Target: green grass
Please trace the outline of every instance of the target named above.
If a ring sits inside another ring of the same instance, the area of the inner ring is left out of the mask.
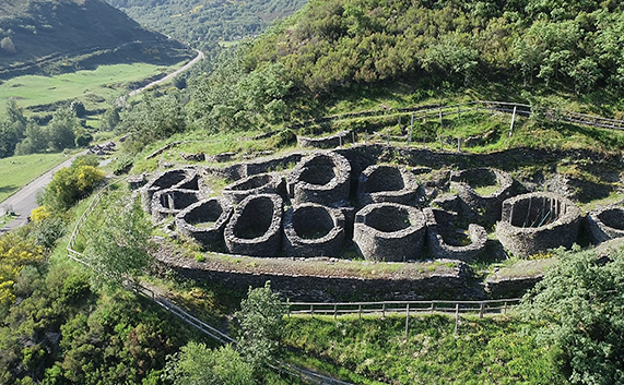
[[[25,185],[37,177],[66,160],[67,156],[57,153],[55,154],[36,154],[24,156],[18,156],[0,159],[0,202],[2,202]]]
[[[429,315],[410,318],[409,335],[405,335],[405,317],[395,316],[383,318],[375,317],[364,317],[359,321],[356,316],[343,316],[334,321],[331,317],[319,317],[299,316],[286,319],[285,336],[286,344],[291,347],[288,357],[293,362],[360,384],[567,384],[560,376],[554,358],[555,352],[547,346],[541,345],[531,335],[534,325],[524,323],[517,319],[504,317],[488,317],[481,319],[474,317],[462,317],[455,335],[455,318],[442,315]]]
[[[138,81],[163,72],[171,72],[175,69],[180,67],[183,63],[170,67],[164,67],[142,63],[128,64],[103,65],[92,71],[80,71],[49,77],[31,75],[16,77],[4,82],[0,88],[0,100],[5,100],[11,98],[16,99],[19,106],[24,108],[55,103],[59,101],[77,99],[81,100],[88,109],[101,108],[106,108],[107,103],[127,92],[128,83]],[[3,109],[0,114],[5,114]]]

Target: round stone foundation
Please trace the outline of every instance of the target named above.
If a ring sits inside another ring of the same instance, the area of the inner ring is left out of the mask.
[[[425,219],[421,211],[413,207],[392,203],[380,203],[366,206],[356,213],[353,240],[360,252],[367,260],[376,261],[397,262],[418,259],[421,253],[424,242],[425,230]]]
[[[284,216],[284,251],[286,256],[304,256],[308,257],[323,256],[337,256],[342,248],[345,237],[345,217],[339,209],[334,209],[324,206],[312,203],[307,203],[288,210]]]
[[[224,233],[226,247],[229,253],[265,257],[278,256],[281,250],[282,233],[281,228],[283,199],[277,194],[260,194],[247,197],[236,207],[233,215],[226,227]]]
[[[500,170],[491,168],[473,168],[452,173],[450,185],[451,190],[455,191],[461,200],[461,214],[466,217],[470,222],[474,222],[489,228],[493,226],[500,218],[502,203],[504,200],[512,196],[513,180],[509,174]]]
[[[612,239],[624,237],[624,207],[612,205],[613,206],[602,207],[595,209],[588,214],[586,220],[586,227],[593,243],[597,244]]]
[[[306,203],[316,203],[324,205],[332,205],[348,200],[350,191],[350,182],[351,166],[348,160],[344,157],[335,153],[330,152],[328,153],[316,153],[302,159],[300,163],[291,171],[289,178],[289,189],[295,205]]]
[[[179,234],[194,239],[201,244],[204,249],[209,250],[215,250],[220,249],[223,243],[223,235],[224,229],[232,213],[233,209],[232,205],[228,202],[219,198],[213,198],[192,204],[176,216],[176,228]]]
[[[146,210],[151,213],[152,205],[152,200],[155,194],[160,191],[172,189],[199,190],[198,178],[197,170],[190,168],[185,168],[181,169],[175,169],[166,171],[157,175],[142,188],[141,192],[143,204]]]
[[[153,197],[151,210],[153,219],[157,223],[170,216],[175,216],[183,210],[192,205],[200,201],[201,197],[199,192],[195,190],[172,189],[158,191]]]
[[[414,175],[404,167],[397,167],[385,165],[374,165],[366,168],[360,175],[358,180],[357,197],[358,203],[363,206],[367,204],[389,202],[403,204],[409,204],[413,202],[417,195],[419,186]]]
[[[272,173],[263,174],[253,175],[238,181],[226,187],[223,191],[223,196],[235,203],[239,203],[248,196],[262,194],[272,194],[285,195],[285,184],[284,180],[280,175]]]
[[[487,232],[482,226],[475,224],[469,224],[466,228],[459,225],[459,218],[457,214],[438,209],[430,208],[425,208],[423,211],[426,219],[427,229],[427,245],[429,250],[434,257],[440,259],[454,259],[469,262],[477,256],[484,250],[487,239]]]
[[[501,220],[497,223],[496,232],[497,238],[505,248],[515,255],[522,256],[528,256],[562,246],[569,249],[577,239],[581,214],[579,208],[565,197],[550,193],[530,193],[508,199],[503,202]]]

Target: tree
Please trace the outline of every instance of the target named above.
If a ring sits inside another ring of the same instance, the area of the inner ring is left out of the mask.
[[[63,168],[56,172],[48,185],[44,194],[43,202],[54,212],[61,212],[70,208],[75,202],[89,194],[104,177],[104,172],[97,167],[98,162],[96,156],[81,156],[76,159],[69,168]]]
[[[85,251],[90,263],[96,271],[100,273],[109,283],[118,284],[122,282],[124,278],[139,275],[150,265],[152,260],[149,252],[151,245],[151,224],[140,204],[140,200],[111,194],[103,204],[104,210],[100,215],[92,216],[93,220],[85,229],[86,237],[88,241]]]
[[[539,337],[543,342],[554,345],[561,353],[561,367],[572,384],[602,385],[624,383],[624,303],[624,248],[620,248],[606,257],[599,258],[594,251],[583,251],[561,252],[558,264],[547,272],[543,280],[524,298],[521,313],[527,319],[544,325]]]
[[[17,51],[15,46],[11,38],[7,36],[0,40],[0,48],[9,54],[15,54]]]
[[[75,131],[79,126],[78,120],[72,111],[66,108],[61,108],[54,112],[53,117],[48,126],[48,135],[50,147],[55,151],[61,151],[66,148],[73,148],[75,144]]]
[[[191,342],[182,348],[180,352],[168,358],[166,373],[166,378],[173,381],[175,385],[254,385],[253,368],[229,345],[212,350],[200,343]]]
[[[22,142],[17,145],[15,150],[16,154],[21,155],[25,155],[35,153],[39,153],[43,152],[47,149],[49,141],[48,140],[47,131],[43,129],[34,122],[30,121],[27,125],[24,133],[25,137]]]
[[[262,373],[268,363],[276,357],[278,353],[284,315],[286,314],[286,306],[280,299],[278,294],[271,292],[270,281],[267,281],[264,287],[255,289],[249,288],[247,299],[241,301],[241,310],[236,314],[240,322],[241,330],[238,347],[245,360],[250,363],[257,373]]]

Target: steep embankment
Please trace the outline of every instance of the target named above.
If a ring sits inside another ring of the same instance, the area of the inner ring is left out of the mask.
[[[122,12],[99,0],[31,0],[25,1],[10,0],[0,3],[0,78],[6,78],[27,73],[49,73],[70,71],[77,68],[91,67],[101,64],[128,62],[146,62],[156,64],[167,64],[180,61],[187,57],[191,57],[193,53],[181,44],[162,35],[146,30]]]

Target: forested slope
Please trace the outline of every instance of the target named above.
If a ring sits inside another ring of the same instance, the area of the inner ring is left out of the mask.
[[[624,7],[616,1],[551,1],[533,0],[493,1],[424,0],[416,2],[404,0],[375,1],[371,0],[312,0],[307,11],[291,18],[255,44],[250,56],[251,68],[261,67],[265,61],[284,63],[292,80],[299,88],[313,93],[330,91],[349,83],[369,84],[388,79],[433,77],[463,85],[504,80],[509,80],[530,86],[534,84],[565,88],[582,94],[606,86],[621,88],[624,80],[621,69],[624,62],[624,42],[621,38],[624,27]]]
[[[219,40],[236,40],[247,36],[251,36],[261,33],[272,21],[292,14],[306,3],[306,0],[262,0],[254,1],[194,0],[106,0],[112,5],[122,10],[143,25],[192,44],[214,43]]]

